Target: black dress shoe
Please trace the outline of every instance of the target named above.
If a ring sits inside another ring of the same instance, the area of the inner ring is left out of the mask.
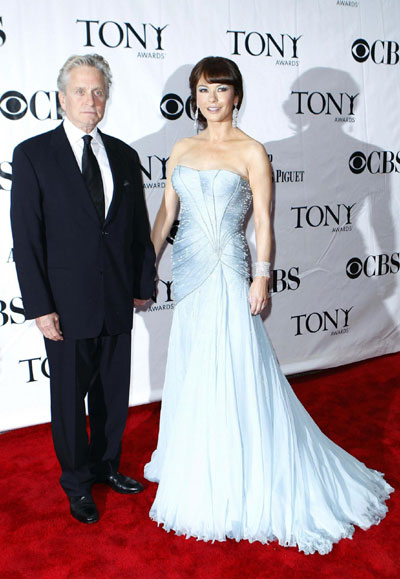
[[[70,503],[70,509],[71,515],[79,521],[83,523],[89,524],[97,522],[99,519],[99,514],[96,506],[91,496],[89,494],[84,496],[75,496],[69,497]]]
[[[98,478],[98,482],[104,483],[108,485],[115,491],[119,493],[126,494],[140,493],[143,489],[143,485],[139,482],[127,476],[122,475],[122,474],[118,472],[116,473],[112,473],[104,477]]]

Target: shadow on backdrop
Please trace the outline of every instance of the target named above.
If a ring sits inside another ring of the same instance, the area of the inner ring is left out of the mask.
[[[364,344],[376,346],[376,355],[380,354],[380,341],[389,336],[400,344],[399,329],[384,301],[396,291],[392,273],[386,273],[385,257],[370,260],[369,273],[374,273],[368,280],[361,268],[368,256],[391,255],[395,249],[395,234],[391,203],[390,175],[384,172],[388,166],[383,147],[351,136],[352,127],[359,124],[365,114],[365,97],[350,73],[338,69],[318,67],[301,74],[291,87],[283,107],[294,136],[263,144],[271,156],[276,185],[274,227],[278,234],[277,267],[287,264],[303,264],[300,276],[304,291],[291,291],[298,312],[303,312],[339,307],[354,306],[353,325],[358,321],[365,327],[365,332],[356,337],[363,344],[354,344],[358,351]],[[382,441],[385,433],[374,427],[368,432],[368,417],[361,417],[360,439],[367,435]],[[385,396],[385,408],[379,411],[388,414],[392,401]],[[307,283],[312,292],[313,299],[311,304]],[[358,116],[357,110],[364,107],[363,115]]]
[[[188,99],[190,95],[189,84],[189,78],[193,65],[189,64],[180,67],[168,78],[160,94],[160,114],[164,122],[161,128],[156,132],[148,135],[130,144],[138,153],[141,160],[146,198],[151,223],[153,223],[163,197],[166,177],[167,163],[173,146],[179,139],[194,135],[194,122],[190,115],[189,103]],[[159,278],[157,293],[148,305],[143,308],[137,308],[136,314],[142,318],[149,336],[149,360],[150,394],[153,400],[154,393],[158,393],[164,382],[165,368],[171,321],[171,311],[167,309],[163,311],[151,309],[161,307],[170,308],[173,303],[173,290],[172,277],[170,271],[170,245],[166,242],[157,261]]]

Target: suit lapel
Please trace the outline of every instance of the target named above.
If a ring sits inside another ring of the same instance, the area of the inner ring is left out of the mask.
[[[70,193],[72,198],[75,198],[76,206],[83,207],[90,217],[98,222],[100,221],[98,215],[85,184],[74,154],[69,142],[62,124],[61,124],[54,130],[51,142],[56,162],[66,180],[70,185]]]

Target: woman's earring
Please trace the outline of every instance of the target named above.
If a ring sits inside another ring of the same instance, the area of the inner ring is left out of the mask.
[[[237,105],[235,103],[232,115],[232,127],[235,128],[237,127],[238,121],[238,117],[239,111]]]
[[[194,119],[194,128],[197,132],[199,128],[198,118],[199,116],[199,108],[197,105]]]

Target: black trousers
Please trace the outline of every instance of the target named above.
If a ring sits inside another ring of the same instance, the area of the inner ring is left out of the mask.
[[[103,335],[96,338],[84,339],[66,339],[58,342],[45,339],[50,371],[51,408],[53,443],[62,471],[60,483],[68,496],[80,496],[88,493],[93,483],[108,474],[118,470],[121,451],[121,441],[128,413],[131,352],[131,334],[125,333],[113,336]],[[85,398],[88,394],[88,402],[90,433],[89,439],[86,426]]]

